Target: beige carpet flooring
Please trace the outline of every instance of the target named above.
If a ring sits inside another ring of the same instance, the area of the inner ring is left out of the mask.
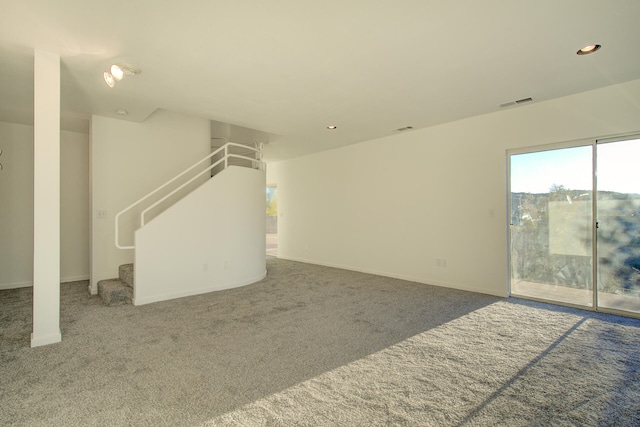
[[[444,426],[531,425],[627,426],[640,425],[640,321],[626,318],[447,289],[359,273],[269,258],[267,279],[246,287],[142,306],[104,307],[98,298],[87,295],[85,282],[62,285],[62,343],[31,349],[31,289],[0,291],[0,426],[386,426],[391,425]]]

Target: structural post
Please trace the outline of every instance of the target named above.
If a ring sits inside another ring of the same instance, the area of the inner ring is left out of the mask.
[[[60,56],[49,52],[35,50],[34,55],[34,254],[33,277],[33,331],[31,337],[31,348],[54,343],[61,341],[60,320]]]

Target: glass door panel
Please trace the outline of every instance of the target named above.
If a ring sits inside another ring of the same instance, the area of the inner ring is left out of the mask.
[[[597,247],[598,271],[598,307],[640,313],[640,169],[637,164],[640,157],[640,139],[601,144],[597,145],[597,212],[598,224]]]
[[[593,251],[592,188],[593,150],[591,146],[577,147],[510,155],[510,288],[513,295],[554,301],[581,306],[593,306],[593,277],[592,255]]]

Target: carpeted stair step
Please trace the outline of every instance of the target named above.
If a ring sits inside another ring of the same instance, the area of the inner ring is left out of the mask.
[[[119,267],[119,279],[125,283],[129,286],[133,288],[134,284],[134,265],[132,264],[124,264]]]
[[[131,304],[133,296],[133,288],[129,286],[123,281],[119,279],[106,279],[98,282],[98,294],[107,306],[114,306],[126,304]]]
[[[98,293],[106,306],[114,306],[132,303],[133,296],[134,274],[134,268],[133,264],[125,264],[120,266],[119,267],[119,278],[102,280],[98,282]]]

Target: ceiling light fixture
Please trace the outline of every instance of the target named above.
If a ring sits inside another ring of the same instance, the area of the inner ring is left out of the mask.
[[[115,112],[119,115],[125,116],[129,114],[127,110],[123,109],[119,109]]]
[[[104,72],[103,75],[105,81],[107,85],[111,88],[113,88],[115,85],[115,80],[112,74],[108,72]]]
[[[334,125],[330,125],[326,127],[328,128],[326,129],[333,130],[337,129],[337,126]]]
[[[597,44],[592,44],[584,47],[580,49],[576,52],[578,55],[585,55],[590,54],[595,52],[601,48],[601,45]]]
[[[116,81],[121,81],[124,76],[124,72],[122,68],[119,66],[115,64],[113,64],[110,69],[110,72],[113,77]]]
[[[140,73],[141,70],[135,67],[128,65],[120,65],[114,64],[110,66],[110,71],[106,71],[102,74],[107,85],[112,89],[115,85],[116,81],[120,81],[126,76],[132,77]]]

